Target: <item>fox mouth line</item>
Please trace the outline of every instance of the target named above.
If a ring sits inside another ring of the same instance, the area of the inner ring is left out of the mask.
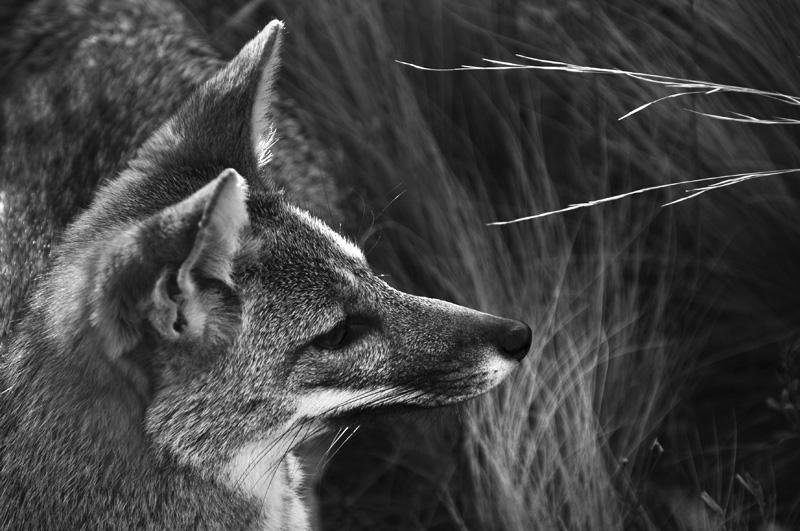
[[[475,388],[464,385],[458,393],[428,390],[418,390],[402,392],[400,394],[408,394],[408,400],[394,397],[386,399],[379,399],[373,402],[361,403],[350,408],[345,404],[330,411],[320,417],[323,422],[330,422],[337,425],[363,421],[372,417],[380,418],[389,415],[402,415],[444,407],[457,405],[477,397],[490,390],[493,386],[481,391],[475,392]],[[469,388],[472,392],[464,393]]]
[[[395,403],[395,404],[372,406],[365,406],[336,413],[323,419],[323,423],[330,429],[339,429],[345,427],[351,427],[363,423],[384,421],[388,418],[393,417],[402,417],[448,405],[443,403],[441,406],[409,403]]]

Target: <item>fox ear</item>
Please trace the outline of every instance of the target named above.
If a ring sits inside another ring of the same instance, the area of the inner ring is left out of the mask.
[[[215,300],[202,292],[194,276],[195,272],[202,272],[204,277],[216,279],[228,285],[232,285],[231,272],[233,259],[238,248],[239,232],[247,221],[245,202],[246,182],[234,169],[228,169],[210,183],[184,201],[174,206],[173,210],[164,212],[160,222],[175,223],[176,232],[191,241],[191,249],[176,271],[166,268],[162,269],[149,298],[146,302],[149,321],[162,337],[170,339],[203,337],[212,321],[208,318],[217,305]],[[190,226],[201,212],[195,231]],[[188,221],[189,227],[182,226]]]
[[[98,294],[92,318],[104,337],[107,352],[114,357],[122,354],[134,346],[141,336],[141,322],[146,319],[161,337],[166,339],[197,338],[204,337],[214,323],[211,315],[220,307],[220,301],[197,283],[199,278],[216,280],[230,286],[233,260],[238,249],[240,231],[248,222],[245,200],[247,187],[243,178],[234,170],[228,169],[188,198],[163,210],[116,239],[111,251],[104,258],[105,267],[97,285]]]
[[[233,100],[238,100],[243,107],[235,116],[250,116],[250,135],[249,142],[259,173],[263,175],[264,170],[271,157],[270,149],[275,140],[275,132],[272,125],[270,110],[276,76],[280,63],[280,48],[283,40],[284,26],[281,21],[274,20],[245,45],[229,64],[210,82],[212,86],[216,84],[221,88],[221,93],[229,89],[234,95]]]
[[[275,20],[254,37],[231,61],[192,93],[174,115],[161,126],[142,147],[138,163],[142,168],[148,164],[184,166],[186,160],[207,160],[235,167],[250,179],[254,173],[263,175],[270,158],[270,149],[275,140],[270,109],[277,71],[280,63],[279,52],[283,37],[283,23]]]
[[[271,156],[270,149],[275,139],[275,135],[270,114],[270,106],[273,96],[273,90],[275,79],[280,63],[279,51],[283,40],[284,27],[282,22],[274,20],[243,48],[235,60],[256,61],[259,66],[256,89],[253,98],[251,118],[251,144],[253,148],[259,171],[263,171]]]

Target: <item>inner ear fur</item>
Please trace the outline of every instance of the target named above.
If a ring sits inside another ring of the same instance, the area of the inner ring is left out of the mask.
[[[233,169],[228,169],[188,198],[165,209],[119,236],[111,246],[111,250],[101,263],[102,274],[96,288],[95,306],[92,319],[104,338],[106,350],[112,357],[121,355],[133,347],[141,336],[143,321],[148,321],[160,337],[173,340],[191,337],[203,337],[214,323],[213,314],[219,307],[219,300],[200,286],[198,276],[213,279],[231,288],[232,265],[239,246],[240,234],[248,222],[246,206],[247,186],[244,179]]]
[[[280,64],[280,50],[283,39],[283,23],[275,20],[254,37],[231,61],[192,93],[177,112],[153,134],[141,150],[147,160],[168,160],[189,155],[223,161],[237,168],[250,178],[256,175],[264,176],[271,156],[270,149],[276,138],[272,125],[271,106],[277,72]]]
[[[249,68],[248,74],[255,82],[255,90],[252,97],[251,118],[251,145],[261,174],[272,156],[270,149],[275,140],[275,135],[270,114],[270,110],[276,76],[280,65],[280,50],[283,40],[284,27],[282,21],[274,20],[243,48],[234,61],[234,65],[238,60],[244,63],[245,68],[249,65],[259,65],[256,69]]]

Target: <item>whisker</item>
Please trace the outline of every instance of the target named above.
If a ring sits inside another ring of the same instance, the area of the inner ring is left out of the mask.
[[[331,443],[323,456],[321,463],[321,467],[323,468],[328,465],[336,454],[350,439],[357,432],[361,425],[356,425],[343,441],[341,441],[342,436],[349,431],[352,427],[346,427],[340,430],[340,431],[336,438]]]

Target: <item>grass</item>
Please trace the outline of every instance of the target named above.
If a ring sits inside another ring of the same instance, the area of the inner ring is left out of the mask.
[[[799,48],[795,36],[800,10],[794,2],[581,0],[570,2],[496,0],[241,2],[221,5],[205,0],[183,2],[232,51],[273,15],[285,20],[289,30],[280,87],[295,103],[296,119],[318,139],[320,155],[346,199],[348,216],[333,221],[359,236],[371,262],[397,286],[527,321],[535,330],[534,348],[520,371],[491,395],[427,420],[406,419],[357,431],[332,460],[319,488],[325,529],[790,529],[798,524],[797,323],[800,185],[794,175],[750,179],[662,209],[683,191],[664,188],[513,225],[485,226],[636,190],[713,176],[752,175],[798,168],[800,140],[796,128],[713,119],[717,116],[795,122],[799,109],[760,95],[720,90],[669,98],[685,88],[650,84],[635,76],[579,75],[555,70],[419,71],[396,61],[438,69],[480,64],[482,59],[519,63],[517,54],[561,63],[652,74],[796,96],[800,94]]]

